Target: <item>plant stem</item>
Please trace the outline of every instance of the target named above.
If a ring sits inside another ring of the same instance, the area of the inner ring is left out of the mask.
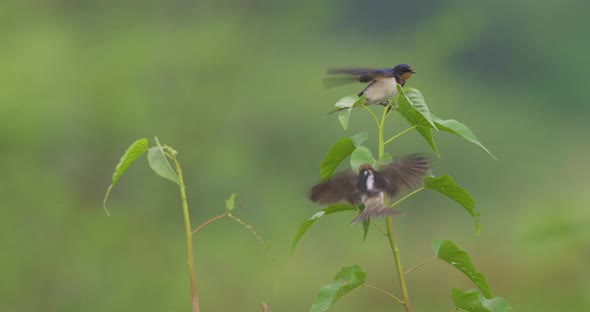
[[[424,185],[423,187],[417,189],[406,195],[392,204],[390,207],[392,208],[394,207],[408,198],[425,189]]]
[[[208,225],[214,222],[227,216],[228,214],[229,213],[225,213],[208,220],[195,229],[192,233],[192,235],[196,234],[198,232],[203,228]]]
[[[365,283],[363,286],[373,289],[382,293],[394,299],[400,303],[400,304],[404,304],[404,303],[401,299],[394,295],[382,289],[375,286],[370,285]]]
[[[392,221],[392,217],[386,217],[386,225],[390,246],[394,256],[400,287],[402,292],[403,300],[404,307],[406,312],[411,312],[413,311],[408,292],[405,279],[404,273],[401,262],[399,250],[395,241],[394,237]]]
[[[435,256],[435,257],[428,259],[422,262],[407,270],[404,274],[405,275],[406,275],[411,272],[417,269],[422,266],[427,264],[438,259],[439,258]]]
[[[393,230],[393,226],[392,217],[386,217],[386,225],[387,235],[389,242],[394,258],[400,286],[402,292],[403,300],[403,304],[406,312],[412,312],[413,310],[411,305],[404,274],[403,268],[401,263],[399,250],[395,241]],[[384,107],[380,125],[378,126],[379,138],[379,159],[383,158],[384,150],[383,131],[388,109],[391,104],[394,100],[393,98],[388,105]]]
[[[375,122],[378,127],[380,126],[379,121],[373,111],[365,105],[362,105],[362,107],[370,113],[373,118]]]
[[[410,127],[397,134],[383,143],[385,145],[393,141],[402,135],[416,128],[418,126],[413,126],[411,127]]]
[[[176,168],[176,172],[178,176],[180,184],[180,189],[182,204],[185,226],[186,241],[187,255],[187,264],[188,270],[191,289],[192,312],[198,312],[200,311],[197,287],[196,285],[194,269],[194,262],[192,238],[192,230],[188,208],[186,192],[181,168],[174,154],[172,160],[173,158]]]

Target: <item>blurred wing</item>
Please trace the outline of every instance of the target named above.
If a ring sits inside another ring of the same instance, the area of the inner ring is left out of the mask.
[[[356,175],[351,172],[347,172],[333,176],[330,180],[315,185],[311,190],[310,199],[315,202],[322,205],[333,204],[345,201],[351,204],[358,204],[360,201],[360,195],[358,192],[356,185]]]
[[[385,180],[384,186],[383,186],[387,194],[391,197],[393,197],[399,194],[400,190],[417,186],[422,182],[423,178],[429,169],[431,164],[431,159],[427,156],[416,154],[401,157],[392,163],[382,167],[379,172]]]
[[[370,82],[370,81],[393,77],[393,70],[386,68],[381,69],[359,68],[350,68],[346,69],[332,69],[328,71],[328,74],[333,75],[349,75],[356,76],[357,81],[362,82]]]

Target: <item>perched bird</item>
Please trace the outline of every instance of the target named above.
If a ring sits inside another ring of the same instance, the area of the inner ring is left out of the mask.
[[[368,86],[358,94],[359,97],[366,94],[364,105],[380,104],[385,106],[397,93],[397,83],[403,87],[412,74],[416,73],[411,65],[403,64],[398,64],[394,68],[372,69],[363,68],[345,69],[333,69],[328,71],[328,75],[341,75],[338,77],[330,77],[325,80],[326,86],[333,86],[349,82],[356,81],[365,83],[370,82]]]
[[[353,205],[364,204],[365,210],[351,222],[354,223],[366,220],[372,217],[392,216],[402,213],[384,205],[385,195],[391,200],[398,195],[402,189],[414,187],[421,183],[425,174],[429,170],[431,162],[429,158],[422,155],[415,154],[405,156],[376,170],[369,164],[364,164],[360,166],[358,175],[351,171],[338,174],[334,176],[329,180],[315,185],[311,190],[310,199],[321,205],[335,204],[341,202],[346,202]]]

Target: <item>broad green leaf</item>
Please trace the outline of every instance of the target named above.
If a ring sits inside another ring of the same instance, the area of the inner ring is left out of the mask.
[[[363,164],[368,163],[372,165],[373,167],[376,165],[376,161],[368,148],[363,146],[359,146],[352,152],[350,162],[351,166],[354,171],[358,171],[359,166]]]
[[[358,287],[364,285],[366,278],[366,273],[357,265],[348,267],[344,267],[336,274],[331,283],[322,287],[319,292],[309,312],[324,312],[329,310],[335,302],[348,293]]]
[[[437,129],[429,110],[421,93],[417,89],[409,88],[405,90],[399,85],[397,87],[399,93],[398,110],[404,119],[405,119],[412,125],[427,127]]]
[[[477,235],[479,235],[480,229],[480,224],[477,219],[479,213],[474,210],[475,202],[474,200],[467,191],[458,185],[456,183],[450,175],[446,174],[439,177],[428,177],[424,178],[425,187],[431,189],[440,193],[450,198],[459,204],[473,217],[476,224],[476,229]]]
[[[420,126],[415,129],[417,130],[430,146],[438,157],[440,157],[440,155],[435,143],[432,133],[432,128],[426,127],[420,127]]]
[[[235,200],[236,194],[234,193],[232,193],[229,198],[225,199],[225,210],[228,214],[229,213],[235,209]]]
[[[368,138],[368,134],[365,131],[354,136],[340,139],[332,146],[320,164],[320,175],[323,180],[326,180],[330,178],[335,170],[342,161],[352,153],[355,149],[357,147]]]
[[[432,128],[436,129],[437,128],[421,93],[415,89],[410,89],[404,90],[402,87],[398,85],[399,98],[397,106],[397,110],[404,119],[411,125],[416,127],[416,129],[431,147],[438,156],[439,156],[432,133]]]
[[[502,298],[498,297],[495,297],[491,299],[486,299],[479,291],[472,289],[465,292],[455,288],[452,291],[452,299],[456,307],[462,310],[470,312],[512,312],[514,311],[510,304]]]
[[[138,158],[147,150],[148,141],[144,138],[135,141],[128,147],[126,151],[120,159],[118,163],[112,176],[112,181],[107,190],[105,196],[103,200],[103,207],[106,213],[110,216],[110,214],[106,207],[106,203],[110,193],[112,189],[118,180],[132,163]]]
[[[178,176],[169,162],[160,144],[156,137],[157,146],[150,148],[147,155],[148,161],[150,167],[156,174],[177,184],[180,185],[180,182]]]
[[[496,157],[480,142],[466,125],[462,123],[452,119],[444,120],[439,118],[433,115],[432,117],[438,129],[458,136],[479,146],[487,152],[492,158],[496,159]]]
[[[475,269],[468,254],[464,251],[460,249],[452,242],[448,240],[442,241],[433,241],[433,248],[436,256],[440,259],[452,265],[466,275],[480,290],[486,298],[491,298],[492,295],[485,277]]]
[[[392,162],[393,162],[393,158],[390,154],[386,153],[384,153],[382,157],[376,163],[378,167],[381,166],[389,164]]]
[[[367,238],[370,227],[370,217],[369,219],[363,220],[363,238],[362,242],[364,242],[366,239]],[[364,211],[365,207],[362,203],[360,206],[359,204],[359,213],[361,213]]]
[[[292,242],[291,251],[292,254],[298,242],[307,230],[321,217],[325,215],[331,214],[344,211],[356,210],[357,208],[355,206],[343,204],[338,204],[336,205],[329,206],[316,213],[309,218],[301,222],[300,226]]]
[[[340,109],[338,116],[340,122],[344,130],[347,130],[351,113],[353,108],[363,104],[365,97],[365,95],[359,97],[354,95],[350,95],[343,98],[338,101],[335,106]]]
[[[355,147],[358,147],[362,145],[362,143],[368,139],[368,133],[364,132],[362,132],[358,134],[350,137]]]

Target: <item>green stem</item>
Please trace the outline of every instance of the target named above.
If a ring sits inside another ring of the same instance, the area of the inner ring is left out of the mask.
[[[208,220],[195,229],[192,233],[193,235],[200,231],[201,229],[210,224],[222,218],[227,216],[228,214],[229,213],[225,213]]]
[[[399,248],[398,248],[394,237],[392,221],[392,217],[386,217],[386,225],[388,236],[389,241],[392,252],[394,256],[400,287],[402,292],[403,300],[404,307],[406,312],[411,312],[413,311],[408,292],[407,288],[403,269],[400,258]]]
[[[230,213],[225,214],[231,219],[235,221],[245,227],[256,239],[262,246],[264,248],[268,251],[268,247],[263,239],[258,235],[256,231],[254,231],[253,226],[246,223],[240,219],[234,216]]]
[[[406,275],[411,272],[417,269],[422,266],[427,264],[438,259],[439,258],[435,256],[435,257],[428,259],[422,262],[407,270],[404,274],[405,275]]]
[[[391,138],[384,142],[384,146],[385,145],[393,141],[402,135],[416,128],[417,126],[415,125],[413,126],[408,128],[401,132],[397,134]]]
[[[192,312],[198,312],[200,311],[197,287],[196,285],[194,269],[194,258],[193,253],[192,234],[192,230],[188,208],[186,192],[181,168],[174,154],[172,158],[176,167],[176,172],[178,176],[179,180],[181,199],[182,203],[182,207],[184,218],[186,239],[187,257],[187,264],[189,276],[191,291]]]
[[[405,279],[403,268],[401,263],[399,250],[396,243],[393,230],[393,226],[392,217],[386,217],[386,227],[387,235],[389,242],[394,258],[400,286],[402,292],[403,300],[403,304],[406,312],[411,312],[413,311],[408,292]],[[388,109],[395,99],[392,99],[387,106],[384,107],[381,122],[378,128],[379,134],[379,159],[383,158],[385,143],[384,145],[383,136],[384,125],[386,118]]]
[[[423,187],[419,188],[408,194],[403,197],[395,202],[390,206],[392,208],[399,204],[408,198],[425,189],[424,185]]]
[[[379,121],[374,113],[370,108],[365,105],[362,105],[362,107],[370,113],[373,118],[375,122],[378,127],[380,126]]]
[[[363,286],[373,289],[386,295],[392,298],[401,304],[405,304],[404,303],[401,299],[394,295],[382,289],[372,285],[364,283]]]

